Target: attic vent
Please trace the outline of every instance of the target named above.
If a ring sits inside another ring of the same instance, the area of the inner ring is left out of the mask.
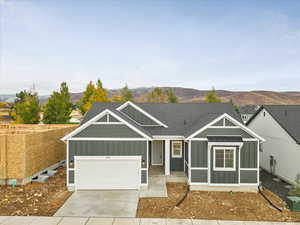
[[[284,112],[285,117],[286,116],[287,116],[288,113],[286,109]]]

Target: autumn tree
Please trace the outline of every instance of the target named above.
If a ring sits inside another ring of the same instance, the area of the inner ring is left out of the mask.
[[[117,95],[113,95],[111,99],[112,102],[124,102],[123,98],[122,97],[122,96],[115,94]]]
[[[221,100],[217,95],[215,89],[213,88],[205,97],[205,102],[208,103],[217,103],[221,102]]]
[[[91,80],[87,86],[86,89],[83,94],[82,98],[80,99],[78,103],[78,107],[82,114],[83,115],[91,108],[93,103],[96,102],[109,102],[110,100],[109,101],[107,90],[104,88],[102,83],[101,80],[97,80],[96,87]]]
[[[72,108],[72,104],[70,95],[68,87],[66,83],[67,82],[63,82],[60,87],[60,91],[58,92],[54,91],[48,100],[44,108],[44,111],[43,122],[47,124],[60,124],[67,123],[71,117]]]
[[[16,94],[16,98],[12,107],[10,115],[11,115],[14,120],[18,123],[31,124],[35,124],[39,123],[40,117],[40,108],[39,101],[37,93],[29,92],[25,90]]]

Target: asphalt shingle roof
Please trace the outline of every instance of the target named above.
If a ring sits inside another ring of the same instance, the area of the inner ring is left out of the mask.
[[[150,127],[146,126],[142,127],[130,119],[122,113],[116,110],[122,103],[94,103],[92,108],[85,116],[81,124],[83,124],[104,110],[109,109],[116,113],[124,119],[128,120],[135,125],[138,129],[143,130],[146,134],[157,135],[165,135],[188,136],[216,118],[222,114],[226,113],[234,118],[240,122],[242,122],[239,114],[235,110],[235,109],[231,103],[133,103],[145,111],[153,116],[160,121],[168,126],[168,128],[160,127]]]
[[[251,120],[247,122],[247,126],[250,123],[263,108],[267,110],[283,129],[299,144],[300,144],[300,105],[263,105],[256,113],[251,119]]]
[[[243,114],[255,114],[255,113],[259,108],[259,106],[257,105],[243,105],[245,106],[241,106],[239,109],[240,113]]]

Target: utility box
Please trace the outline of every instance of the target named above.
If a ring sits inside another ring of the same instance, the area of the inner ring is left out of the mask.
[[[287,203],[291,211],[300,211],[300,197],[293,196],[289,196],[287,197],[288,199]]]

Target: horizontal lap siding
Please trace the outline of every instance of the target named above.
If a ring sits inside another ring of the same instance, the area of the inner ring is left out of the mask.
[[[240,174],[241,178],[240,179],[240,183],[254,183],[254,184],[258,183],[257,179],[258,177],[257,173],[259,172],[256,170],[244,170],[244,172],[241,168]]]
[[[194,183],[207,183],[208,181],[208,170],[202,170],[198,169],[196,171],[195,169],[193,170],[192,168],[191,173],[191,182]]]
[[[206,138],[208,134],[209,135],[240,135],[244,138],[253,138],[253,137],[240,128],[208,128],[196,136],[196,138]]]
[[[69,161],[74,160],[74,156],[133,156],[137,156],[141,155],[145,163],[143,167],[147,168],[147,141],[69,141]]]
[[[258,163],[257,160],[258,156],[257,155],[258,153],[257,142],[244,142],[244,143],[241,150],[241,158],[240,156],[241,164],[241,168],[257,168]]]
[[[101,138],[139,138],[143,137],[125,125],[107,124],[95,125],[95,124],[89,126],[74,136],[75,137],[81,137],[96,138],[100,137]]]
[[[208,144],[207,141],[192,141],[191,144],[191,167],[207,167],[208,165],[207,161],[208,157],[208,152],[207,148]]]

